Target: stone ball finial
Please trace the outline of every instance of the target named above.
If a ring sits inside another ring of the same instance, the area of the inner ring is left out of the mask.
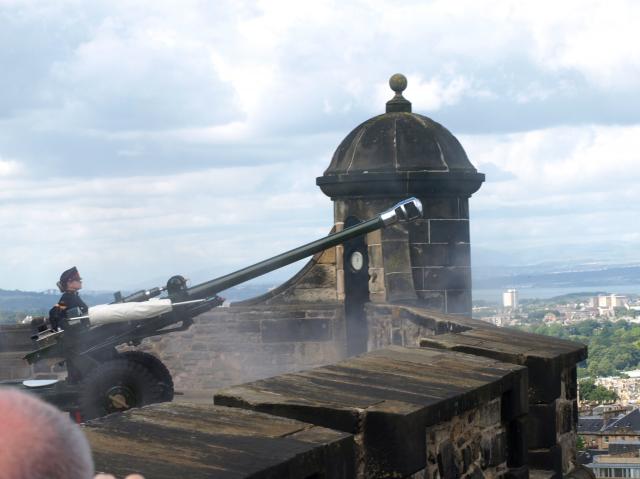
[[[404,90],[406,89],[407,85],[407,79],[404,75],[400,73],[396,73],[390,77],[389,82],[390,87],[396,94],[401,95]]]
[[[407,79],[403,74],[397,73],[390,77],[389,81],[389,85],[395,93],[394,97],[386,103],[386,113],[401,112],[411,112],[411,103],[402,96],[402,92],[407,88]]]

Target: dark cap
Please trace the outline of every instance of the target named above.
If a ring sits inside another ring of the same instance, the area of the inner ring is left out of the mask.
[[[63,272],[60,277],[60,283],[62,286],[66,286],[66,284],[70,281],[77,280],[81,280],[81,278],[78,271],[76,267],[75,266]]]

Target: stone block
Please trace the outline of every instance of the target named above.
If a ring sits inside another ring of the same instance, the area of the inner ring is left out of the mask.
[[[448,265],[455,266],[463,266],[470,267],[471,262],[470,255],[470,244],[466,243],[457,243],[453,244],[448,244]],[[440,246],[438,245],[431,245],[434,246]]]
[[[506,453],[506,439],[504,431],[501,431],[494,434],[484,434],[481,443],[483,465],[486,467],[494,467],[505,462],[507,458]]]
[[[561,393],[561,371],[562,367],[558,358],[549,358],[534,356],[529,356],[525,361],[529,371],[530,403],[549,403],[560,397]]]
[[[374,245],[368,245],[369,263],[369,268],[383,268],[384,266],[383,258],[382,253],[382,244],[378,244]]]
[[[308,319],[300,318],[298,319],[274,320],[261,320],[262,341],[266,343],[271,342],[320,341],[326,341],[331,339],[331,319]]]
[[[532,449],[538,449],[550,447],[556,443],[557,428],[556,419],[556,401],[546,404],[529,404],[528,437],[529,447]]]
[[[477,417],[477,422],[479,426],[483,427],[487,427],[495,425],[500,423],[501,419],[501,399],[495,399],[482,405],[479,409]]]
[[[283,298],[284,301],[288,303],[307,302],[313,303],[330,302],[335,302],[337,298],[336,288],[296,288],[293,292],[293,294],[288,297]]]
[[[395,413],[389,414],[389,408],[372,408],[364,413],[362,423],[363,449],[365,461],[366,477],[389,477],[390,473],[398,477],[406,476],[425,467],[426,437],[424,433],[424,423],[418,407],[398,402],[386,404],[393,407]]]
[[[260,333],[260,320],[239,320],[234,324],[234,328],[237,333]]]
[[[287,419],[249,411],[205,405],[166,403],[156,404],[95,420],[83,425],[83,429],[90,443],[96,468],[123,477],[134,470],[149,478],[159,479],[224,477],[264,479],[280,478],[285,479],[331,478],[346,479],[355,477],[354,438],[348,434]]]
[[[503,394],[501,404],[502,408],[501,413],[503,422],[508,422],[520,416],[527,414],[529,410],[528,385],[528,371],[525,370],[521,376],[515,380],[518,382],[512,389]]]
[[[446,312],[449,314],[462,314],[470,316],[472,307],[471,302],[471,290],[446,290]]]
[[[420,220],[415,220],[407,225],[408,230],[409,234],[409,242],[413,244],[424,244],[428,242],[428,220],[418,219]]]
[[[469,202],[467,198],[458,198],[459,218],[462,219],[469,219]]]
[[[441,479],[456,479],[460,477],[460,471],[456,463],[455,452],[453,444],[448,440],[446,440],[440,444],[437,458],[438,468]]]
[[[336,262],[336,251],[335,247],[332,247],[322,252],[319,258],[318,259],[318,264],[335,264]]]
[[[445,305],[445,295],[444,291],[434,291],[424,290],[422,291],[417,291],[418,296],[420,300],[421,306],[438,311],[444,311]]]
[[[295,288],[298,289],[321,288],[328,288],[335,289],[336,283],[336,270],[334,264],[315,264],[304,276],[301,280],[296,283]]]
[[[503,474],[499,475],[499,479],[530,479],[529,468],[527,465],[524,465],[516,468],[510,468],[506,470]]]
[[[528,444],[527,439],[528,435],[527,430],[527,416],[523,416],[509,422],[507,426],[507,441],[508,445],[507,452],[507,466],[511,468],[517,468],[525,466],[527,464],[528,454]]]
[[[372,293],[379,293],[385,291],[384,278],[384,268],[369,268],[369,291]]]
[[[424,267],[424,281],[425,289],[446,290],[471,290],[471,268],[467,267]]]
[[[383,242],[390,240],[398,240],[406,242],[409,236],[408,224],[403,222],[401,223],[396,223],[383,229],[382,232],[382,238]]]
[[[411,272],[412,270],[412,274],[414,285],[414,286],[417,290],[421,290],[425,289],[424,286],[424,268],[420,268],[412,267]]]
[[[406,272],[410,271],[411,263],[408,245],[405,241],[384,241],[382,245],[382,250],[385,272],[390,273]]]
[[[429,220],[429,243],[470,243],[469,228],[469,224],[468,220]]]
[[[578,367],[574,366],[567,371],[566,390],[566,399],[573,400],[577,399],[577,368]]]
[[[409,269],[407,273],[385,273],[385,289],[387,293],[387,296],[390,301],[407,300],[411,300],[416,298],[416,294],[412,274]]]
[[[458,198],[431,198],[424,202],[423,203],[423,208],[424,210],[423,217],[429,219],[455,219],[459,218]]]
[[[573,418],[573,412],[572,401],[562,400],[558,400],[557,403],[556,419],[557,427],[557,433],[562,434],[567,433],[572,431],[574,427]]]
[[[559,474],[558,478],[562,477],[562,452],[560,446],[555,445],[550,448],[534,449],[529,449],[529,467],[532,469],[537,469],[553,471],[554,473]]]
[[[374,231],[366,234],[366,242],[369,246],[378,244],[378,245],[382,243],[382,233],[380,229]]]
[[[448,245],[444,244],[412,244],[410,246],[412,265],[417,267],[436,266],[445,266],[449,265],[449,254]]]

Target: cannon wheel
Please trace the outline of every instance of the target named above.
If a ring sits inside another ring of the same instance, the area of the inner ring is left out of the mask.
[[[163,401],[163,389],[152,372],[146,367],[139,363],[125,358],[120,358],[105,362],[94,368],[81,384],[81,391],[79,401],[83,421],[117,412],[121,412],[134,407],[140,407],[144,405]]]
[[[173,400],[174,394],[174,386],[171,374],[165,365],[156,357],[148,353],[140,351],[127,351],[119,354],[120,356],[140,364],[147,368],[155,377],[163,391],[161,402],[168,402]]]

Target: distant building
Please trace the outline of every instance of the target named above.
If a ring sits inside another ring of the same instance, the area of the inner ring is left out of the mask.
[[[617,417],[608,419],[605,415],[599,416],[583,416],[579,417],[578,428],[578,434],[583,438],[586,448],[599,450],[608,451],[611,443],[637,443],[640,439],[640,409],[637,408],[625,414],[621,414]],[[637,477],[635,476],[625,476],[628,477]]]
[[[593,457],[594,463],[587,465],[594,473],[596,478],[640,478],[640,457],[629,457],[606,455],[599,455]]]
[[[518,306],[518,294],[516,289],[509,289],[503,293],[503,307],[506,308],[516,309]]]
[[[614,309],[618,307],[624,307],[629,309],[629,301],[627,296],[614,294],[608,295],[600,295],[596,297],[591,298],[589,302],[589,306],[593,307],[598,309],[601,315],[605,315],[614,313]]]

